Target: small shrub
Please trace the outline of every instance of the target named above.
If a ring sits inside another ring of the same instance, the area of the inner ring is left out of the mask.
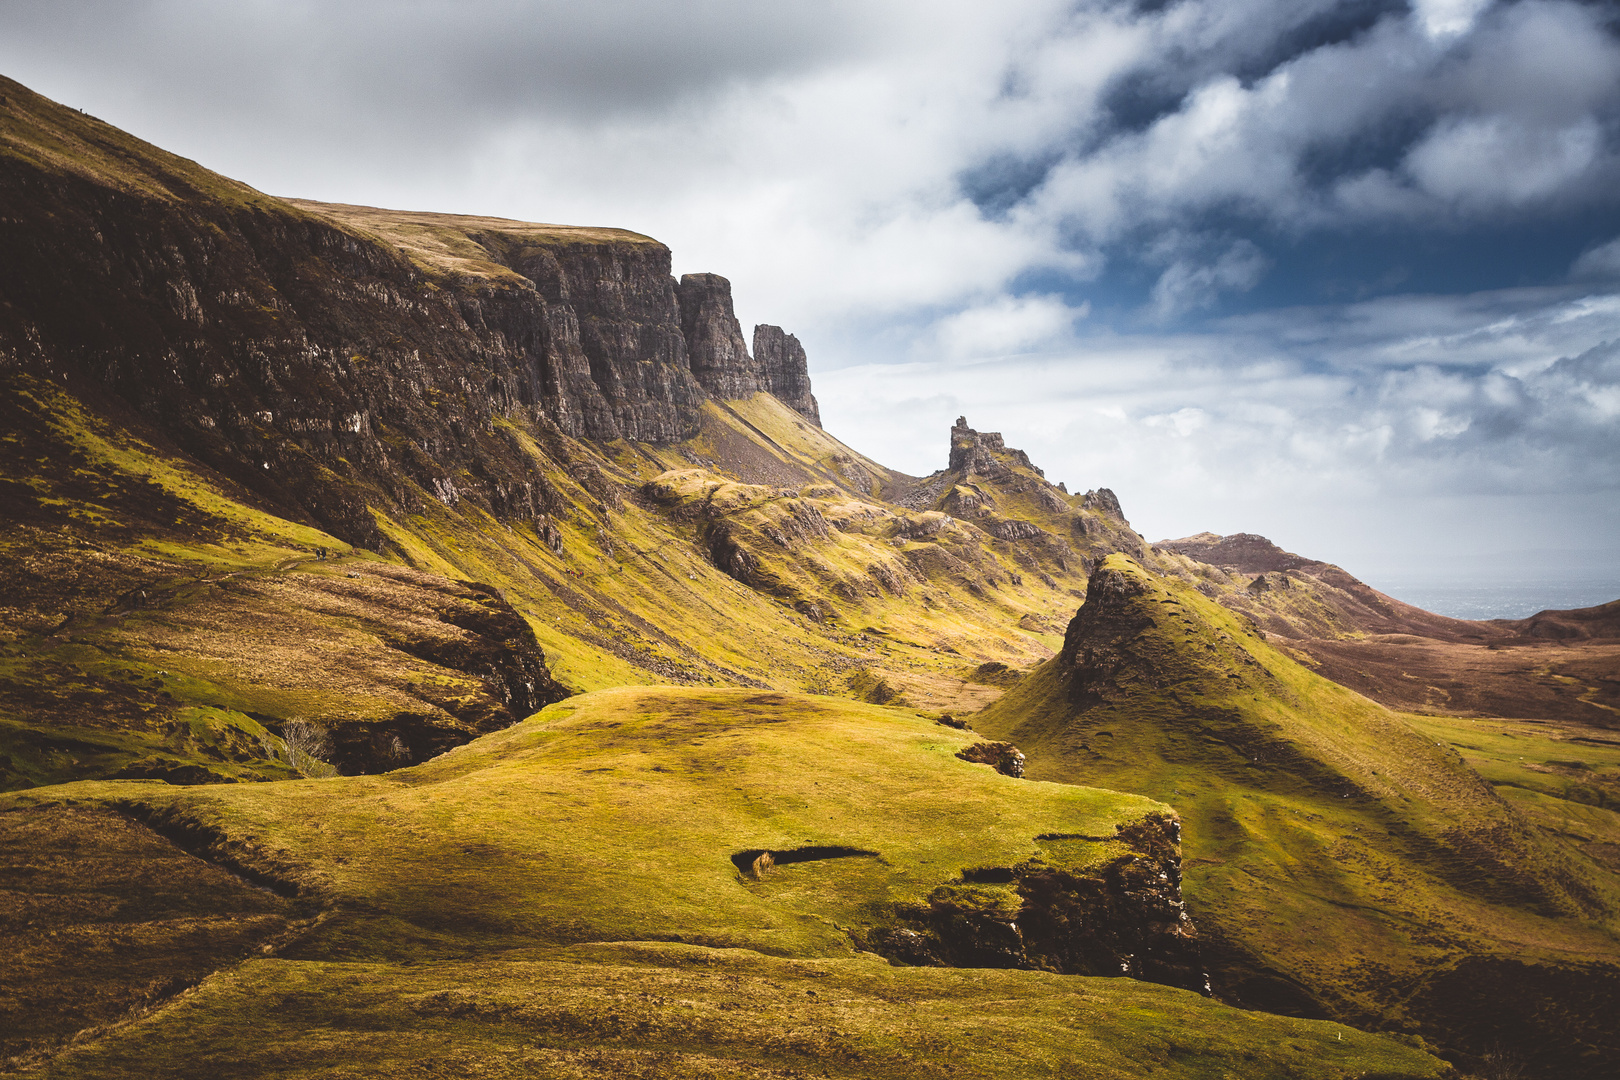
[[[326,778],[338,775],[338,770],[324,759],[333,752],[329,731],[322,725],[308,721],[294,720],[285,725],[282,732],[283,758],[302,775],[309,778]]]

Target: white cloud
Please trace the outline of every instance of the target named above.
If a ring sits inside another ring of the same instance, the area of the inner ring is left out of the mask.
[[[935,326],[937,345],[945,356],[961,359],[1006,356],[1065,341],[1070,337],[1074,324],[1089,315],[1089,304],[1073,309],[1058,296],[1001,296],[981,305],[968,308],[941,319]]]
[[[1490,5],[1491,0],[1413,0],[1413,12],[1425,34],[1434,39],[1454,38],[1470,30],[1481,12]]]
[[[1441,122],[1409,154],[1404,165],[1424,190],[1450,202],[1470,207],[1516,206],[1551,195],[1582,175],[1597,159],[1603,138],[1596,121],[1588,116],[1562,129],[1549,130],[1500,117],[1449,118]]]
[[[1260,531],[1306,554],[1340,561],[1369,558],[1382,567],[1443,560],[1448,552],[1609,545],[1620,525],[1620,303],[1542,290],[1449,297],[1395,298],[1354,305],[1268,313],[1225,322],[1210,334],[1117,335],[1093,331],[1062,353],[969,364],[939,360],[896,367],[876,364],[817,376],[817,390],[829,429],[860,434],[854,445],[884,461],[920,475],[944,465],[949,424],[958,413],[983,430],[999,430],[1072,491],[1107,485],[1118,492],[1134,525],[1153,538],[1211,531]],[[918,385],[931,388],[929,402],[914,399]]]
[[[1266,269],[1267,260],[1251,241],[1239,239],[1212,261],[1205,262],[1179,257],[1160,275],[1151,292],[1150,309],[1158,321],[1167,321],[1184,313],[1212,307],[1222,292],[1246,292],[1255,287]]]
[[[1620,278],[1620,236],[1585,252],[1572,265],[1570,275],[1576,278]]]

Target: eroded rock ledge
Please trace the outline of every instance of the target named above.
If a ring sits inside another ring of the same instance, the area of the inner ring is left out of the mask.
[[[1040,841],[1119,839],[1130,850],[1101,865],[1079,872],[1037,859],[1009,867],[984,867],[964,872],[960,881],[937,887],[924,903],[902,907],[896,924],[856,933],[857,943],[902,965],[1017,968],[1090,976],[1125,976],[1209,993],[1209,981],[1202,965],[1197,934],[1181,898],[1180,820],[1158,812],[1119,829],[1116,838],[1045,835]]]

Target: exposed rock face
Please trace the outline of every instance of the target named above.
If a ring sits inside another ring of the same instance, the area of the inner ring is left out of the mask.
[[[768,379],[749,357],[722,277],[689,275],[679,305],[667,247],[637,233],[283,201],[263,195],[126,136],[6,80],[0,107],[10,151],[0,159],[0,297],[0,368],[55,382],[129,410],[181,450],[262,497],[282,515],[312,521],[355,545],[379,549],[385,544],[369,508],[411,513],[425,494],[453,507],[464,500],[498,517],[534,519],[551,511],[524,454],[495,421],[508,418],[582,438],[672,442],[695,435],[706,390],[688,362],[689,337],[713,392],[729,398],[778,388],[814,413],[801,354],[785,336]]]
[[[1246,573],[1278,572],[1288,570],[1325,568],[1326,564],[1285,551],[1263,536],[1242,533],[1225,536],[1205,532],[1177,540],[1160,541],[1156,546],[1179,553],[1209,564]]]
[[[1095,510],[1100,513],[1106,514],[1124,522],[1125,520],[1121,506],[1115,494],[1109,488],[1101,488],[1087,492],[1082,498],[1082,508]]]
[[[411,505],[417,496],[399,489],[402,475],[449,504],[467,497],[496,513],[534,514],[521,458],[490,433],[493,418],[518,415],[580,437],[670,441],[694,434],[704,393],[688,369],[666,248],[629,232],[522,227],[466,231],[461,241],[478,253],[480,275],[446,274],[343,222],[350,208],[290,204],[258,194],[145,146],[125,163],[146,184],[118,183],[21,153],[0,158],[0,250],[0,370],[8,367],[120,400],[190,454],[268,499],[364,547],[381,543],[366,505]],[[90,155],[105,127],[8,83],[6,111],[23,144],[75,134]],[[423,214],[430,228],[453,229],[459,220]]]
[[[975,431],[968,426],[965,417],[959,417],[952,429],[948,471],[960,473],[965,476],[983,476],[995,479],[1010,475],[1009,467],[996,459],[992,453],[1002,453],[1012,456],[1017,463],[1029,468],[1038,475],[1044,476],[1044,471],[1032,465],[1024,451],[1007,448],[1000,433]]]
[[[1036,860],[1008,868],[981,868],[964,872],[960,882],[939,887],[924,902],[901,911],[904,925],[865,932],[861,943],[901,964],[1024,968],[1094,976],[1126,976],[1209,993],[1196,931],[1181,899],[1180,822],[1171,815],[1155,814],[1118,830],[1118,838],[1132,850],[1102,867],[1079,874]],[[1054,835],[1041,840],[1070,839]]]
[[[820,427],[819,406],[811,391],[805,351],[796,336],[784,332],[780,327],[763,324],[754,327],[753,347],[754,357],[767,391]]]
[[[729,280],[717,274],[702,273],[682,275],[678,290],[681,328],[684,333],[693,375],[709,394],[722,399],[741,399],[766,389],[758,366],[750,356],[734,311]]]
[[[1010,743],[1000,742],[980,742],[956,753],[956,757],[969,762],[990,765],[998,772],[1014,778],[1023,778],[1025,770],[1025,755]]]
[[[1152,625],[1152,619],[1131,602],[1149,591],[1141,582],[1118,570],[1100,566],[1090,575],[1085,600],[1068,626],[1058,661],[1071,676],[1070,693],[1077,702],[1091,704],[1105,700],[1114,695],[1117,678],[1137,665],[1137,659],[1129,650],[1129,643],[1143,630]]]
[[[710,395],[725,400],[744,399],[758,392],[768,392],[820,427],[819,407],[812,393],[805,352],[797,338],[772,325],[756,325],[754,332],[754,351],[751,357],[734,311],[730,282],[719,274],[683,274],[678,287],[680,322],[693,375]]]

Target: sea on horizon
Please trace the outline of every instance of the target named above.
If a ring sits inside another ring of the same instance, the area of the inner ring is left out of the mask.
[[[1584,582],[1500,581],[1482,584],[1450,582],[1382,580],[1373,586],[1388,595],[1440,615],[1467,620],[1521,619],[1546,610],[1566,610],[1598,606],[1620,598],[1620,578],[1604,578]]]

